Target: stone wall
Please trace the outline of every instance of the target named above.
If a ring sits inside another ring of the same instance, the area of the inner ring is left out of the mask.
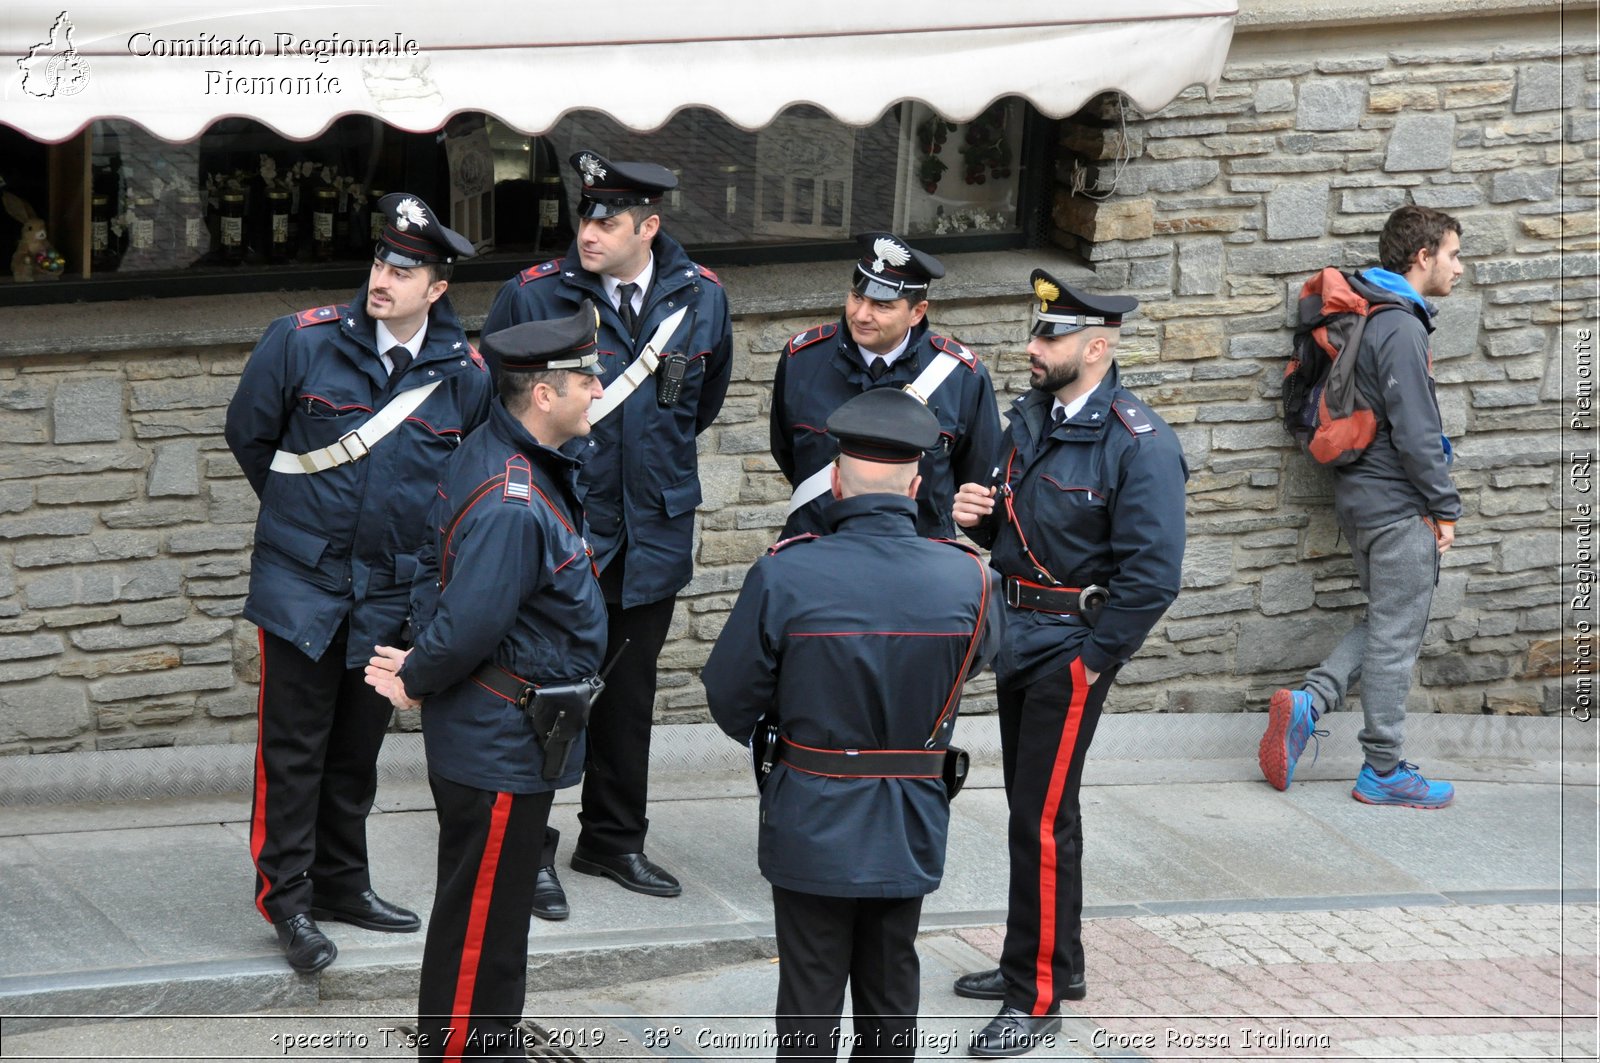
[[[1319,660],[1359,612],[1363,598],[1332,518],[1329,474],[1287,447],[1276,400],[1299,284],[1322,265],[1354,268],[1376,263],[1378,234],[1390,210],[1409,202],[1446,210],[1463,222],[1466,275],[1441,308],[1433,351],[1444,428],[1457,449],[1454,475],[1466,506],[1455,547],[1445,555],[1412,706],[1417,711],[1559,712],[1561,601],[1559,497],[1562,488],[1563,360],[1578,329],[1596,318],[1596,69],[1593,33],[1562,36],[1558,19],[1396,25],[1377,42],[1369,30],[1302,32],[1241,34],[1216,92],[1191,91],[1157,114],[1139,117],[1109,97],[1062,126],[1053,237],[1094,263],[1099,282],[1147,301],[1134,334],[1146,349],[1127,376],[1178,430],[1191,465],[1185,590],[1152,642],[1122,675],[1119,707],[1215,712],[1258,705],[1271,688]]]
[[[1372,33],[1244,32],[1216,93],[1191,92],[1156,115],[1138,116],[1107,100],[1062,126],[1055,238],[1087,262],[1073,281],[1136,294],[1145,302],[1121,347],[1125,376],[1181,434],[1191,468],[1185,591],[1120,681],[1110,711],[1224,712],[1251,709],[1321,656],[1360,613],[1353,569],[1331,519],[1328,476],[1294,452],[1277,419],[1276,384],[1288,343],[1285,327],[1300,281],[1319,266],[1370,264],[1386,213],[1409,200],[1448,209],[1465,223],[1467,275],[1443,307],[1434,353],[1445,426],[1457,446],[1456,478],[1467,504],[1456,547],[1446,556],[1415,697],[1419,711],[1557,712],[1559,697],[1558,495],[1563,337],[1596,316],[1596,72],[1592,39],[1570,36],[1565,58],[1547,23],[1495,19],[1467,41],[1455,25],[1384,26],[1383,40],[1442,43],[1383,46]],[[222,420],[248,344],[84,355],[21,356],[0,363],[0,754],[254,740],[255,628],[240,618],[256,502],[221,439]],[[787,491],[767,452],[767,395],[777,354],[787,336],[828,314],[738,317],[735,377],[723,416],[701,440],[704,492],[694,581],[681,603],[663,659],[660,717],[668,722],[705,718],[697,672],[751,561],[775,536]],[[937,302],[934,325],[980,351],[1007,399],[1026,386],[1019,352],[1027,305],[1012,295]],[[969,710],[989,705],[987,676],[968,699]]]

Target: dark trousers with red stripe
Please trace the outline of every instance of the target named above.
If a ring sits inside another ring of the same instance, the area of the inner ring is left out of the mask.
[[[777,1058],[825,1057],[832,1060],[838,1056],[841,1014],[847,979],[851,993],[854,1018],[851,1058],[913,1058],[916,1053],[915,1031],[920,991],[920,968],[915,943],[923,898],[850,898],[814,895],[773,886],[774,919],[779,956],[779,985],[776,1008]]]
[[[1099,676],[1093,686],[1088,685],[1080,658],[1069,665],[1022,685],[1001,684],[997,691],[1005,783],[1009,805],[1010,883],[1007,928],[1000,964],[1007,986],[1006,1004],[1039,1016],[1055,1008],[1073,974],[1084,972],[1084,959],[1080,936],[1082,900],[1082,830],[1078,795],[1082,770],[1115,668]]]
[[[311,660],[292,643],[264,631],[260,633],[260,684],[258,698],[258,739],[250,846],[257,873],[257,908],[274,923],[309,910],[314,892],[321,898],[348,896],[370,888],[365,823],[376,793],[376,761],[392,712],[390,704],[365,683],[362,669],[345,668],[347,621],[319,660]]]
[[[657,662],[674,612],[675,598],[628,608],[608,599],[607,645],[613,654],[628,640],[627,650],[607,679],[607,686],[592,708],[587,733],[587,761],[582,786],[578,848],[593,854],[608,855],[642,852],[647,831],[648,772],[654,705],[657,688]],[[551,829],[546,835],[544,865],[553,865],[558,833]],[[618,561],[602,573],[602,587],[620,577],[606,577],[622,565]]]
[[[521,1063],[526,1057],[514,1028],[521,1018],[526,990],[527,946],[538,858],[554,792],[531,794],[495,793],[452,782],[430,772],[439,830],[436,896],[428,923],[419,990],[419,1060],[483,1059]]]

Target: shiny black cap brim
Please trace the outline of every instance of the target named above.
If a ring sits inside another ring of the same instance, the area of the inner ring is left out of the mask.
[[[616,200],[600,200],[582,197],[578,209],[579,217],[583,219],[603,219],[624,213],[633,208],[643,206],[656,206],[661,201],[659,197],[651,199],[641,198],[631,198]]]
[[[1093,326],[1068,324],[1040,319],[1036,319],[1031,325],[1029,335],[1047,338],[1072,334]]]
[[[924,283],[915,285],[887,283],[864,272],[858,267],[853,274],[851,287],[856,294],[864,298],[879,302],[890,302],[901,299],[907,299],[917,304],[927,297],[928,285]]]
[[[376,244],[374,251],[374,259],[402,268],[413,268],[432,263],[444,263],[444,259],[436,257],[419,258],[413,254],[401,251],[381,241]]]

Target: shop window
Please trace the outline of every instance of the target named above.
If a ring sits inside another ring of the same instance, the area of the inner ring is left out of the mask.
[[[980,236],[1021,241],[1025,226],[1024,127],[1038,119],[1018,98],[997,101],[972,122],[951,123],[919,103],[899,104],[867,127],[851,127],[806,104],[788,108],[761,130],[743,130],[707,108],[685,108],[658,130],[637,133],[598,113],[575,112],[541,135],[526,135],[485,114],[460,114],[438,133],[408,134],[367,116],[343,116],[312,141],[291,141],[252,119],[222,118],[189,143],[166,143],[125,120],[101,120],[68,143],[44,146],[0,126],[0,178],[11,197],[47,219],[58,256],[54,276],[68,283],[0,292],[0,303],[43,301],[46,287],[62,287],[61,297],[94,297],[94,288],[112,285],[131,294],[242,290],[338,282],[330,273],[367,260],[374,238],[374,202],[389,190],[421,194],[480,250],[466,277],[490,278],[511,263],[566,251],[581,187],[566,160],[586,147],[616,159],[651,159],[675,171],[681,183],[663,205],[667,230],[696,253],[724,262],[804,257],[807,244],[836,244],[863,230],[888,229],[923,240]],[[20,225],[0,217],[0,237],[17,235]],[[172,276],[191,281],[177,288],[159,282]]]
[[[348,116],[337,120],[323,136],[308,142],[288,141],[259,123],[245,119],[222,119],[195,141],[176,145],[157,139],[130,123],[115,120],[94,122],[89,134],[91,175],[90,276],[202,269],[292,270],[309,264],[368,258],[372,244],[372,203],[406,172],[405,136],[368,117]]]

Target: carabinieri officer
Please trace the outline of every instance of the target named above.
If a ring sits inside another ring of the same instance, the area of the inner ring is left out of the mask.
[[[831,475],[828,535],[803,535],[777,544],[752,568],[702,673],[713,718],[730,736],[745,742],[772,720],[780,731],[770,777],[761,791],[759,870],[771,882],[779,959],[777,1057],[836,1056],[839,1021],[847,980],[854,1003],[855,1057],[914,1057],[920,984],[915,941],[923,898],[941,884],[952,790],[944,778],[961,687],[989,659],[998,641],[990,570],[970,547],[921,537],[915,523],[919,459],[939,441],[939,421],[920,401],[898,389],[873,389],[842,404],[826,422],[841,451]]]
[[[794,489],[781,537],[825,531],[825,507],[831,500],[827,479],[838,445],[825,428],[831,414],[853,396],[880,388],[907,389],[924,402],[939,422],[939,436],[920,461],[917,525],[922,536],[952,537],[951,509],[956,485],[985,477],[1001,433],[994,387],[986,366],[965,346],[930,330],[927,319],[931,283],[946,274],[942,263],[889,232],[868,232],[856,237],[863,251],[852,272],[841,320],[811,327],[791,338],[777,360],[769,422],[771,454]]]
[[[1186,463],[1175,435],[1158,416],[1121,385],[1114,357],[1123,318],[1138,306],[1130,297],[1089,295],[1037,270],[1031,275],[1035,302],[1028,352],[1031,390],[1015,401],[993,481],[964,483],[955,496],[954,519],[976,542],[991,549],[991,564],[1002,574],[1006,615],[1004,645],[995,662],[1005,781],[1009,804],[1010,885],[1006,936],[999,968],[958,978],[958,995],[1004,1001],[1001,1011],[975,1038],[970,1051],[979,1057],[1020,1055],[1060,1026],[1059,1000],[1083,998],[1087,992],[1080,934],[1082,891],[1079,785],[1088,749],[1113,679],[1177,595],[1184,547]]]
[[[588,409],[601,392],[593,305],[583,304],[567,319],[523,324],[483,337],[501,365],[499,397],[486,424],[466,440],[447,468],[431,513],[437,547],[427,555],[412,606],[418,634],[410,652],[381,646],[367,668],[368,682],[399,706],[420,699],[430,781],[439,820],[438,881],[422,962],[418,1007],[421,1059],[525,1059],[516,1031],[525,996],[527,939],[539,856],[554,791],[578,783],[583,767],[582,718],[589,704],[585,683],[598,672],[605,649],[605,611],[593,565],[577,485],[579,460],[561,452],[562,444],[589,433]],[[541,711],[545,696],[560,692],[571,715],[557,734]]]
[[[662,197],[678,183],[670,170],[649,162],[614,162],[592,151],[580,151],[570,160],[582,183],[577,236],[566,257],[526,269],[502,286],[485,321],[485,333],[520,322],[567,316],[586,298],[600,307],[599,348],[603,382],[615,389],[625,376],[634,390],[596,424],[594,455],[581,472],[608,616],[609,641],[629,646],[594,714],[572,868],[583,873],[608,877],[630,890],[656,896],[677,896],[682,887],[671,873],[645,856],[649,751],[660,654],[680,591],[691,579],[694,512],[701,499],[695,438],[713,422],[721,407],[731,376],[731,324],[726,299],[715,273],[691,261],[680,245],[662,231]],[[542,862],[535,914],[550,919],[566,918],[569,906],[554,867],[557,833],[551,829]],[[660,364],[651,372],[642,354],[664,322],[681,311],[684,317],[659,346]]]
[[[375,644],[400,642],[418,551],[430,537],[426,516],[440,472],[465,435],[488,417],[492,391],[486,367],[467,341],[446,292],[455,259],[472,254],[470,242],[448,229],[418,196],[393,192],[377,204],[385,219],[366,285],[349,304],[313,308],[272,322],[251,354],[227,412],[225,438],[260,502],[244,616],[260,628],[259,734],[250,836],[257,909],[272,922],[290,967],[307,974],[332,963],[337,949],[314,920],[338,920],[373,930],[413,933],[421,925],[416,913],[383,900],[372,890],[364,825],[376,792],[376,760],[392,709],[363,683],[361,670]]]

